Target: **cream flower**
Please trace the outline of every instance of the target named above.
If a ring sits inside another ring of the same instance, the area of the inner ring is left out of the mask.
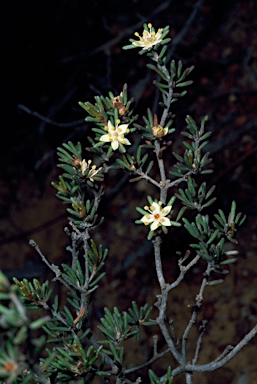
[[[94,181],[93,177],[99,172],[102,170],[102,167],[96,168],[96,165],[91,165],[92,161],[93,160],[88,160],[88,163],[84,158],[80,163],[80,171],[83,176],[85,175],[88,170],[87,176],[86,176],[89,180],[93,182]],[[90,165],[91,167],[91,169],[90,170]]]
[[[90,160],[88,160],[88,164],[84,158],[80,163],[80,170],[82,174],[82,175],[86,175],[85,174],[89,167],[92,161]]]
[[[141,37],[138,32],[135,32],[135,36],[139,37],[139,41],[134,41],[132,44],[145,50],[151,49],[154,45],[161,43],[162,39],[161,37],[162,35],[163,30],[162,28],[158,29],[157,34],[151,24],[150,23],[147,25],[148,29],[147,31],[145,28]]]
[[[130,141],[128,139],[124,138],[124,135],[129,132],[128,125],[129,124],[123,124],[119,125],[120,121],[121,120],[117,120],[116,123],[115,128],[113,125],[110,120],[109,122],[108,120],[108,125],[104,128],[109,131],[108,132],[107,134],[101,136],[99,140],[103,142],[110,142],[113,150],[117,150],[119,146],[120,143],[124,145],[131,145]]]
[[[171,222],[169,218],[166,217],[169,213],[171,209],[171,206],[167,206],[163,208],[161,208],[162,203],[160,201],[159,203],[153,202],[151,206],[149,207],[145,207],[143,208],[149,212],[150,213],[148,213],[142,217],[141,221],[146,225],[152,224],[151,225],[150,227],[151,231],[157,230],[156,229],[160,226],[171,226]]]

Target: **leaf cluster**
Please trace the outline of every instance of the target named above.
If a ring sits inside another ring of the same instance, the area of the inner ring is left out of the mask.
[[[103,268],[105,260],[108,254],[108,250],[103,248],[101,244],[97,247],[92,237],[86,246],[86,252],[82,259],[83,263],[77,259],[72,267],[64,263],[62,264],[63,270],[61,277],[72,287],[76,290],[81,291],[86,290],[91,290],[96,287],[96,285],[104,276],[106,272],[101,272],[102,267]],[[86,272],[85,268],[89,269]]]
[[[114,306],[113,313],[107,308],[105,308],[105,316],[100,319],[101,323],[98,327],[103,334],[107,339],[100,340],[99,343],[104,346],[103,352],[113,357],[115,361],[121,365],[123,361],[124,353],[124,349],[122,345],[123,342],[135,336],[138,342],[140,339],[140,326],[151,326],[156,324],[155,321],[149,320],[150,313],[152,312],[152,307],[147,304],[139,308],[138,307],[135,301],[132,302],[132,307],[127,310],[129,311],[123,311],[121,314],[117,307]],[[105,349],[107,345],[110,349]]]
[[[211,223],[208,215],[204,215],[198,214],[193,222],[189,222],[186,218],[183,218],[184,225],[186,229],[192,237],[198,240],[198,242],[189,245],[203,258],[214,265],[221,264],[227,264],[235,262],[236,258],[226,258],[226,253],[224,249],[225,241],[228,240],[235,244],[236,241],[233,237],[238,227],[243,224],[245,217],[240,213],[236,213],[236,204],[233,200],[231,207],[231,210],[227,218],[222,210],[220,209],[218,214],[214,215],[216,220]]]
[[[207,116],[202,119],[200,127],[198,127],[195,121],[189,114],[186,118],[187,127],[187,131],[182,132],[182,136],[183,135],[191,141],[185,141],[183,142],[185,149],[183,157],[177,153],[173,152],[174,157],[176,158],[178,162],[175,166],[176,170],[171,172],[173,176],[181,177],[190,174],[197,174],[195,173],[206,174],[213,172],[211,169],[203,169],[212,161],[209,157],[209,153],[203,153],[203,148],[207,145],[209,136],[211,135],[211,132],[205,132],[205,125],[208,119]]]
[[[26,290],[30,292],[36,290],[34,298],[38,299],[42,294],[42,290],[45,290],[46,296],[48,291],[47,285],[40,288],[35,280],[30,286],[28,281],[21,291],[16,285],[5,284],[5,290],[0,292],[0,322],[1,328],[0,347],[0,375],[1,383],[37,383],[38,374],[37,369],[30,368],[30,364],[39,357],[46,345],[46,339],[45,335],[39,333],[43,325],[48,322],[50,316],[38,316],[33,320],[29,317],[26,306],[23,299],[22,291]],[[6,280],[6,278],[1,272],[1,281]]]
[[[181,201],[183,205],[189,209],[196,209],[200,212],[203,209],[209,206],[216,201],[216,197],[211,197],[215,189],[215,186],[212,186],[207,192],[206,187],[206,182],[204,182],[198,187],[197,183],[196,183],[195,179],[189,176],[186,180],[187,185],[186,189],[179,188],[177,193],[174,195]]]
[[[183,88],[189,86],[194,82],[191,80],[184,81],[187,77],[193,70],[195,66],[191,66],[183,70],[183,65],[181,60],[179,60],[177,65],[175,60],[171,60],[171,62],[167,64],[167,56],[165,55],[167,50],[167,46],[164,46],[161,51],[159,55],[155,53],[151,56],[152,60],[156,62],[156,65],[148,64],[148,68],[156,72],[159,76],[161,80],[160,81],[156,80],[154,82],[155,86],[160,90],[162,95],[163,101],[160,105],[166,107],[175,102],[180,98],[187,94],[186,90],[181,91],[177,88]],[[170,99],[170,90],[172,90],[172,99]]]
[[[134,123],[134,125],[140,132],[142,136],[145,140],[145,144],[143,144],[143,147],[153,149],[154,147],[154,143],[153,143],[157,138],[155,134],[154,133],[154,127],[158,125],[158,121],[154,121],[157,119],[156,115],[154,116],[151,110],[148,107],[147,112],[147,116],[142,116],[144,124],[142,124]],[[169,114],[168,117],[168,121],[165,122],[165,128],[169,128],[167,134],[172,134],[175,130],[176,129],[172,126],[175,116],[174,114]],[[163,139],[162,135],[157,139],[162,140],[164,140]]]
[[[164,380],[162,377],[162,381],[150,368],[149,373],[150,383],[153,384],[172,384],[174,381],[172,375],[172,371],[171,367],[168,367],[167,374],[166,373]]]
[[[95,165],[90,166],[92,162],[89,160],[86,164],[82,157],[82,148],[80,142],[75,145],[71,142],[63,143],[63,147],[58,147],[59,165],[63,172],[59,177],[59,184],[52,182],[52,186],[57,190],[57,197],[62,200],[66,204],[70,206],[66,210],[71,215],[70,219],[74,222],[73,223],[79,226],[83,223],[89,227],[94,228],[101,223],[96,221],[98,219],[96,214],[97,208],[94,199],[92,199],[92,193],[96,196],[97,193],[102,194],[101,190],[96,182],[102,181],[103,179],[102,166],[97,169]],[[85,172],[81,170],[84,165],[85,171]],[[87,195],[90,197],[87,200]]]
[[[102,346],[95,350],[93,346],[85,347],[78,338],[75,338],[72,344],[69,343],[65,345],[65,348],[55,347],[54,351],[47,349],[48,357],[44,359],[41,359],[42,366],[42,370],[47,378],[58,380],[58,382],[62,382],[69,383],[75,376],[83,378],[83,383],[91,383],[94,379],[96,375],[101,376],[105,376],[104,367],[104,359],[100,357]]]
[[[110,120],[114,127],[118,119],[123,124],[132,124],[137,117],[133,115],[133,108],[134,98],[128,99],[127,88],[127,84],[124,84],[121,94],[116,96],[110,91],[107,97],[101,96],[95,96],[95,103],[94,105],[89,102],[79,102],[79,104],[88,114],[85,120],[98,126],[91,128],[95,135],[94,139],[90,136],[87,138],[91,145],[91,146],[86,149],[91,152],[102,161],[108,161],[113,154],[113,150],[111,146],[109,146],[107,151],[103,150],[106,143],[98,140],[102,135],[106,134],[105,128]],[[127,151],[120,142],[119,149],[123,154]],[[134,132],[134,129],[130,127],[130,132]]]

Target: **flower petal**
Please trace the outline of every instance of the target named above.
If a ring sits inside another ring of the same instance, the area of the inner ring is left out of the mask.
[[[114,127],[110,120],[108,120],[108,131],[111,130],[115,129],[114,128]]]
[[[119,146],[119,141],[117,140],[112,140],[111,145],[113,150],[117,150]]]
[[[153,212],[158,213],[160,212],[161,207],[158,203],[154,202],[150,205],[153,207],[154,207],[154,208]]]
[[[159,221],[154,221],[151,225],[150,230],[151,228],[151,232],[152,231],[156,230],[159,226]]]
[[[147,225],[154,221],[153,215],[147,214],[146,215],[142,217],[141,221],[145,224]]]
[[[118,132],[123,134],[126,133],[126,132],[128,128],[128,124],[120,124],[122,125],[118,125],[117,130],[118,128]]]
[[[160,221],[161,225],[166,226],[171,226],[171,222],[170,219],[166,218],[167,217],[162,217]]]
[[[100,141],[105,142],[110,142],[111,141],[110,136],[109,134],[104,134],[106,135],[102,135],[99,139]]]
[[[128,139],[124,138],[121,140],[119,141],[124,145],[131,145],[130,141]]]
[[[165,216],[170,212],[171,208],[171,206],[168,206],[164,207],[162,210],[161,208],[161,213]]]

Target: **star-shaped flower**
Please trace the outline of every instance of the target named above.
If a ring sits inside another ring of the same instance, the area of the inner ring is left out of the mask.
[[[151,23],[149,23],[146,30],[145,28],[141,37],[138,32],[135,32],[135,36],[139,37],[139,41],[133,41],[132,44],[145,50],[151,49],[153,46],[162,42],[162,37],[163,29],[161,28],[160,27],[156,33]]]
[[[123,46],[123,49],[127,50],[128,49],[141,48],[140,54],[150,51],[153,48],[155,48],[155,46],[167,44],[171,39],[166,37],[169,33],[169,26],[163,27],[165,28],[160,28],[156,31],[152,24],[150,23],[146,24],[146,23],[142,26],[144,27],[143,32],[141,37],[137,31],[133,34],[140,40],[136,40],[132,38],[129,39],[130,43],[131,44]]]
[[[123,124],[119,125],[120,121],[121,120],[117,120],[115,126],[114,126],[109,119],[108,124],[105,128],[108,132],[107,134],[101,136],[99,140],[103,142],[110,142],[113,150],[117,150],[119,146],[120,143],[124,145],[131,145],[130,141],[124,137],[125,134],[129,132],[128,125],[129,124]]]
[[[142,217],[141,222],[142,222],[146,225],[152,224],[151,225],[150,227],[151,231],[157,230],[156,229],[160,226],[171,226],[171,222],[169,218],[167,217],[166,217],[169,213],[171,209],[171,206],[167,206],[163,208],[161,208],[162,203],[160,201],[159,203],[153,202],[151,206],[150,207],[146,206],[145,205],[144,209],[149,212]]]

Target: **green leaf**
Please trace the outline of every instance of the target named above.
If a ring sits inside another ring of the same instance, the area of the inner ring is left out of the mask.
[[[105,276],[106,272],[104,272],[102,273],[93,280],[89,285],[90,289],[91,288],[94,286]]]
[[[220,232],[217,228],[210,237],[208,241],[207,242],[208,245],[212,243],[218,236],[220,233]]]
[[[124,168],[129,170],[130,171],[131,171],[131,167],[130,169],[129,164],[126,163],[122,160],[118,158],[117,157],[116,162],[120,165],[122,166],[120,167],[124,167]]]
[[[76,274],[73,269],[66,264],[63,263],[62,265],[64,272],[63,274],[62,272],[63,279],[64,277],[67,282],[69,282],[69,280],[72,284],[77,285],[78,281]]]
[[[237,261],[237,258],[231,258],[220,262],[219,264],[224,265],[231,264]]]
[[[213,286],[218,285],[224,282],[224,280],[222,279],[216,279],[211,281],[210,280],[207,284],[210,286]]]
[[[155,161],[151,160],[148,165],[145,173],[147,176],[149,174],[154,164],[154,162]]]
[[[184,225],[187,230],[193,237],[198,238],[200,237],[200,234],[197,228],[196,227],[195,223],[190,223],[187,219],[183,218],[182,219],[184,223]]]
[[[163,80],[168,81],[166,74],[160,69],[155,66],[151,64],[147,64],[147,67],[152,70],[156,72]]]
[[[194,82],[192,80],[188,80],[190,81],[186,81],[181,83],[176,83],[176,88],[179,87],[185,87],[190,85]]]
[[[236,202],[234,201],[232,201],[231,207],[231,211],[230,211],[228,219],[228,223],[229,225],[234,222],[236,210]]]
[[[159,379],[155,373],[151,370],[148,371],[148,372],[150,380],[150,383],[153,384],[161,384],[160,380]]]

